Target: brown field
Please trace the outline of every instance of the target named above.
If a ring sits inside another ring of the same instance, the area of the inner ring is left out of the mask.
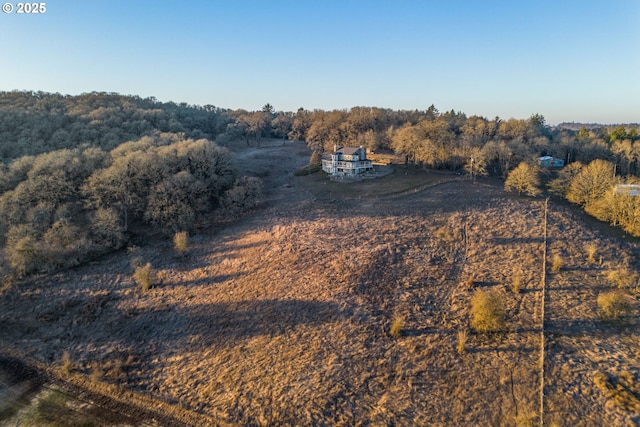
[[[450,174],[436,174],[398,166],[394,174],[383,178],[349,184],[329,182],[320,174],[294,178],[293,171],[307,162],[308,151],[301,144],[272,141],[251,149],[238,145],[239,159],[266,181],[267,195],[261,208],[240,219],[205,229],[191,239],[185,257],[174,251],[171,237],[117,253],[73,270],[17,281],[4,287],[0,296],[0,346],[54,367],[59,377],[118,398],[138,396],[142,404],[175,416],[175,424],[300,425],[537,425],[540,413],[543,224],[545,200],[511,196],[489,181],[470,183]],[[638,272],[639,243],[615,237],[605,226],[595,231],[573,208],[549,202],[544,359],[544,421],[546,425],[625,426],[640,425],[640,341],[637,279],[616,284],[609,272]],[[480,334],[470,329],[470,301],[475,289],[496,289],[506,305],[506,325],[500,333]],[[616,321],[602,320],[597,303],[598,294],[621,286],[634,299],[634,309]],[[159,284],[144,292],[132,281],[132,259],[150,262],[158,273]],[[559,270],[552,269],[551,260],[556,255],[563,261]],[[518,294],[512,291],[515,276],[521,285]],[[597,247],[590,260],[588,245]],[[461,350],[459,341],[466,333],[466,342]]]

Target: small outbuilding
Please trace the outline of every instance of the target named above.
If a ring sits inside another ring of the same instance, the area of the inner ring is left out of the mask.
[[[557,158],[550,156],[545,156],[538,158],[538,164],[540,167],[553,168],[560,168],[564,167],[565,163],[566,162],[562,159]]]

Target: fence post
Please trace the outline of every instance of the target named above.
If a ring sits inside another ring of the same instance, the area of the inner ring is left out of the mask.
[[[544,204],[543,244],[541,282],[542,291],[541,300],[541,320],[540,343],[540,388],[539,392],[540,406],[540,427],[544,426],[544,406],[545,362],[545,308],[546,286],[546,273],[547,243],[548,207],[549,197],[547,197]]]

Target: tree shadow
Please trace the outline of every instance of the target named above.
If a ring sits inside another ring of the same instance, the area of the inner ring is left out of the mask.
[[[505,353],[520,353],[518,354],[526,353],[530,353],[532,350],[512,345],[499,347],[500,346],[492,347],[487,346],[483,347],[474,347],[470,345],[465,348],[466,352],[471,354],[494,353],[498,351]]]
[[[450,331],[445,329],[441,329],[429,327],[430,328],[406,328],[401,331],[400,336],[405,337],[419,337],[431,335],[450,335],[453,333]]]
[[[197,279],[174,281],[165,279],[160,283],[152,287],[154,288],[168,288],[187,287],[192,288],[213,286],[239,277],[244,274],[251,274],[256,270],[250,270],[248,271],[229,274],[216,274]]]
[[[585,336],[596,337],[601,336],[608,337],[614,334],[623,335],[627,333],[634,334],[637,332],[638,324],[637,317],[631,316],[612,320],[598,318],[586,319],[559,319],[547,320],[545,323],[545,329],[550,333],[559,336],[570,337]]]
[[[198,248],[187,250],[184,255],[177,254],[174,249],[166,249],[164,256],[161,252],[157,257],[160,261],[156,261],[158,267],[167,268],[178,271],[185,272],[191,271],[198,268],[205,268],[225,260],[234,260],[240,257],[236,254],[249,249],[255,249],[266,243],[264,241],[242,244],[225,245],[231,238],[229,237],[224,239],[217,245],[215,250],[210,251],[204,250],[204,256],[196,254],[203,250]],[[169,256],[165,255],[172,254]]]
[[[585,289],[584,286],[579,285],[557,286],[547,286],[546,289],[547,292],[558,291],[582,291]],[[590,286],[589,289],[590,292],[597,292],[597,293],[613,289],[610,287],[612,286],[600,285],[598,286]]]
[[[367,181],[346,184],[341,182],[339,187],[331,189],[327,188],[314,188],[305,186],[314,196],[314,200],[322,204],[322,208],[304,209],[304,217],[310,219],[327,219],[327,206],[331,205],[336,208],[341,218],[352,216],[387,217],[391,215],[401,215],[409,213],[424,214],[458,212],[466,206],[481,211],[513,198],[501,189],[491,185],[476,184],[454,180],[436,180],[432,182],[394,192],[381,194],[368,194],[360,198],[352,195],[360,195],[363,185],[367,186]],[[464,199],[460,198],[461,189],[465,195]],[[374,202],[376,207],[374,209],[368,202]],[[327,186],[331,186],[327,177]]]
[[[337,304],[333,303],[296,300],[265,300],[261,301],[244,301],[236,303],[229,303],[209,305],[202,305],[191,308],[186,314],[190,325],[189,333],[201,335],[205,345],[222,338],[244,338],[259,335],[276,335],[284,333],[287,329],[294,328],[299,325],[317,325],[334,321],[344,316]]]
[[[500,282],[494,281],[474,281],[473,284],[473,288],[488,288],[496,286],[500,284]]]
[[[564,272],[594,272],[599,270],[600,269],[594,267],[574,266],[563,266],[559,272],[549,271],[548,274],[559,275],[560,275]]]
[[[177,345],[188,342],[190,348],[206,347],[230,341],[246,339],[261,335],[274,336],[282,334],[300,325],[317,325],[335,321],[346,316],[336,303],[332,303],[298,300],[261,300],[200,304],[184,307],[169,305],[128,311],[122,314],[123,321],[113,331],[113,336],[131,344],[138,344],[142,341],[149,340]]]

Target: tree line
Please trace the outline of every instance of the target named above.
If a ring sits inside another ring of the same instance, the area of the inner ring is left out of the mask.
[[[622,176],[617,174],[617,165],[608,160],[595,159],[586,165],[579,162],[572,163],[555,173],[543,173],[542,169],[534,164],[523,162],[510,172],[505,181],[505,190],[533,196],[541,194],[544,187],[552,194],[563,198],[583,208],[586,212],[600,220],[622,228],[629,233],[635,236],[640,236],[640,178],[633,175]]]
[[[601,159],[595,159],[587,165],[576,162],[559,172],[559,177],[550,182],[551,191],[584,208],[586,212],[602,221],[621,227],[629,233],[635,236],[640,236],[640,195],[637,188],[631,187],[640,184],[640,180],[637,176],[631,175],[622,176],[616,173],[617,168],[615,164],[609,161]]]
[[[259,178],[240,177],[230,151],[206,139],[190,139],[181,134],[159,133],[126,142],[109,151],[96,147],[67,148],[37,155],[21,157],[0,168],[0,228],[11,267],[19,275],[77,265],[93,257],[123,247],[131,231],[137,232],[148,224],[168,233],[192,229],[201,215],[221,206],[233,212],[255,206],[260,190]]]
[[[587,164],[596,159],[611,161],[617,165],[617,173],[624,175],[640,175],[640,125],[587,125],[576,130],[569,126],[549,127],[543,115],[535,114],[526,119],[507,119],[472,116],[453,111],[441,112],[432,105],[427,110],[394,110],[375,107],[356,107],[346,110],[306,110],[301,108],[295,112],[275,112],[271,105],[267,104],[261,110],[252,112],[241,110],[224,112],[232,119],[216,140],[222,144],[231,140],[244,139],[249,143],[259,143],[261,138],[279,138],[305,141],[312,151],[318,153],[332,151],[336,145],[347,146],[366,146],[370,151],[391,150],[403,156],[407,163],[430,168],[457,170],[462,169],[504,177],[522,161],[533,162],[536,157],[548,155],[563,159],[568,164],[575,162]]]
[[[587,125],[575,130],[576,124],[556,127],[548,127],[542,114],[534,114],[526,119],[484,118],[453,111],[441,112],[433,105],[425,110],[395,110],[376,107],[356,107],[346,110],[308,110],[301,108],[294,112],[277,111],[268,103],[256,111],[222,109],[211,105],[200,106],[160,102],[155,99],[106,93],[94,93],[72,96],[39,92],[15,92],[0,92],[0,160],[7,161],[25,155],[33,155],[64,148],[75,148],[79,146],[96,146],[108,151],[123,143],[157,132],[182,133],[189,139],[207,138],[223,146],[232,141],[243,140],[248,144],[259,145],[264,138],[305,141],[313,152],[332,151],[335,145],[364,146],[371,150],[393,150],[404,157],[407,162],[426,167],[447,169],[474,168],[502,178],[522,161],[545,155],[563,158],[567,164],[578,161],[586,165],[594,159],[608,160],[617,165],[618,173],[625,175],[638,175],[640,155],[640,125],[595,126]]]
[[[195,106],[170,102],[162,103],[153,98],[144,98],[99,92],[72,96],[39,92],[0,92],[0,161],[5,161],[25,155],[34,155],[50,151],[81,146],[96,146],[108,151],[124,142],[134,140],[154,132],[175,133],[184,133],[186,137],[195,139],[204,138],[213,140],[226,129],[227,123],[233,119],[222,110],[211,105]]]

